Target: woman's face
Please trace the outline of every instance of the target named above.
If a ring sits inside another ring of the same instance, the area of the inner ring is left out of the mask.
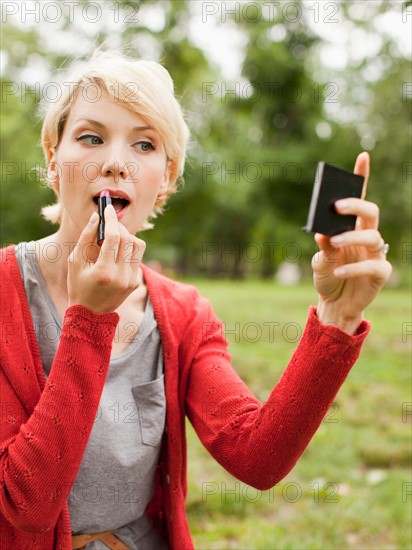
[[[77,236],[82,231],[93,211],[97,209],[97,198],[102,190],[107,189],[112,197],[119,197],[112,200],[119,220],[132,234],[136,233],[152,212],[160,188],[167,185],[169,181],[169,170],[164,145],[158,132],[152,128],[138,115],[102,91],[99,101],[89,102],[80,89],[68,116],[61,140],[57,148],[51,150],[49,168],[57,171],[60,200],[62,205],[61,230]]]

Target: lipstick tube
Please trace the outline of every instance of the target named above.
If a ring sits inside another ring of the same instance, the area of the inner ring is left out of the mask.
[[[106,189],[100,193],[98,200],[98,213],[100,217],[98,228],[97,244],[100,246],[102,245],[104,239],[105,225],[104,214],[104,210],[108,204],[112,204],[112,202],[108,191]]]

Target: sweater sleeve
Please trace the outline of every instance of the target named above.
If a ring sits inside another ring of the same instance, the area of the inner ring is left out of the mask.
[[[321,324],[316,315],[316,309],[312,307],[301,339],[284,373],[264,404],[259,402],[232,368],[221,324],[210,308],[207,319],[198,329],[203,335],[192,363],[186,403],[187,413],[201,441],[218,462],[233,475],[242,481],[261,490],[266,490],[278,483],[294,466],[318,428],[359,354],[361,346],[370,328],[369,323],[364,320],[353,337],[335,327]]]
[[[8,409],[2,410],[0,444],[0,511],[16,529],[32,532],[46,532],[52,530],[55,525],[75,480],[93,425],[109,366],[113,338],[119,318],[117,313],[95,313],[80,305],[68,307],[65,314],[60,341],[46,385],[36,406],[28,419],[2,368],[0,369],[2,402],[7,404]],[[18,434],[12,424],[21,423]]]

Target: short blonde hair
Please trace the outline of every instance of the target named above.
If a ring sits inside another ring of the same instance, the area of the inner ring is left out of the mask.
[[[167,188],[161,189],[149,218],[154,218],[161,213],[169,196],[178,190],[177,183],[182,178],[190,132],[183,115],[182,109],[174,94],[174,85],[169,73],[161,64],[151,61],[137,60],[117,52],[105,52],[97,49],[89,60],[76,65],[61,79],[60,94],[59,100],[43,105],[45,113],[41,136],[41,143],[47,164],[49,148],[57,147],[60,142],[69,113],[80,89],[92,84],[109,94],[114,100],[123,104],[143,118],[158,131],[164,143],[170,170],[170,180]],[[59,192],[56,186],[48,182],[48,186],[52,187],[57,197],[57,202],[42,208],[42,214],[45,219],[53,223],[60,223],[62,209]],[[149,229],[154,226],[146,220],[141,229]]]

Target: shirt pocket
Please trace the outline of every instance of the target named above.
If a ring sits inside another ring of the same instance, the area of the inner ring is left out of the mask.
[[[162,374],[160,378],[141,385],[132,387],[132,392],[136,402],[139,416],[141,433],[142,440],[144,444],[156,447],[160,445],[165,425],[166,404],[164,382],[164,375]]]

